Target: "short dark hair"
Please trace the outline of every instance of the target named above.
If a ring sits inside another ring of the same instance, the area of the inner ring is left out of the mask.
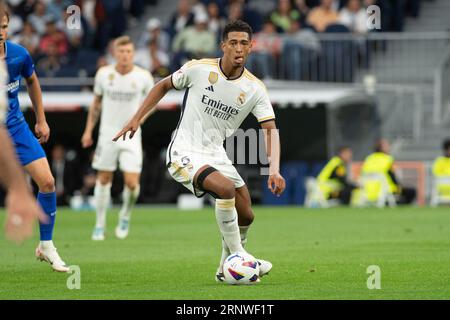
[[[446,151],[450,149],[450,138],[446,138],[448,139],[444,140],[443,145],[443,150]]]
[[[253,33],[252,29],[249,24],[241,20],[234,20],[236,21],[229,22],[224,28],[222,35],[222,40],[225,41],[228,37],[228,33],[233,32],[244,32],[248,33],[249,37],[249,39],[252,39],[252,35]]]

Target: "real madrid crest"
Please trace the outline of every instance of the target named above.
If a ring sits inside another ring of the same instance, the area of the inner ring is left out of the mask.
[[[241,93],[238,97],[237,100],[239,104],[243,105],[245,102],[245,95],[242,91]]]
[[[113,83],[114,77],[115,77],[113,73],[111,73],[110,75],[109,73],[108,79],[110,83],[111,86]]]
[[[211,84],[215,84],[218,80],[218,73],[214,72],[210,72],[208,79]]]

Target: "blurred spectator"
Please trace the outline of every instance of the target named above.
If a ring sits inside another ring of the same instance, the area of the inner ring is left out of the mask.
[[[194,17],[197,15],[206,15],[207,13],[207,11],[205,5],[201,1],[197,0],[191,0],[191,11],[194,15]]]
[[[155,4],[156,1],[140,0],[129,0],[128,12],[134,17],[136,18],[140,18],[145,11],[145,3],[148,2],[152,2]]]
[[[372,174],[376,173],[385,176],[389,189],[396,197],[399,204],[408,204],[412,203],[416,196],[416,189],[405,187],[400,184],[394,170],[394,159],[390,154],[390,143],[385,139],[381,139],[376,143],[375,152],[365,158],[362,168],[362,174]],[[371,194],[368,195],[369,199],[376,199],[379,192],[379,188],[369,188]]]
[[[272,21],[267,21],[264,25],[262,31],[255,34],[252,43],[252,54],[249,55],[247,62],[247,68],[257,76],[264,79],[269,79],[274,78],[275,72],[275,62],[280,53],[281,47],[281,40],[277,33],[276,28]]]
[[[44,54],[48,54],[49,48],[50,46],[55,47],[58,55],[63,56],[68,53],[68,42],[66,36],[62,31],[57,28],[56,23],[53,17],[49,17],[46,23],[46,30],[45,35],[41,38],[39,46],[40,52]]]
[[[306,29],[302,28],[300,22],[296,21],[291,24],[289,32],[289,39],[295,41],[303,47],[315,51],[319,52],[321,48],[320,41],[317,36],[315,32],[310,29]]]
[[[325,30],[328,25],[336,23],[338,20],[338,15],[337,11],[332,8],[333,0],[321,0],[321,5],[311,10],[307,18],[307,23],[314,27],[316,31],[321,32],[325,31]]]
[[[215,36],[213,32],[207,29],[208,16],[204,15],[199,15],[195,17],[195,25],[184,30],[175,37],[173,44],[173,50],[176,54],[174,58],[176,66],[174,70],[179,68],[182,65],[184,60],[197,59],[208,57],[213,55],[217,49]]]
[[[347,166],[351,163],[353,155],[352,149],[346,146],[339,149],[337,155],[333,156],[317,177],[319,187],[323,193],[326,199],[337,199],[342,205],[349,205],[351,200],[352,192],[356,189],[356,185],[348,179]]]
[[[35,5],[34,8],[33,13],[28,16],[28,20],[33,26],[36,31],[40,36],[44,34],[46,31],[46,22],[49,16],[46,14],[47,10],[46,5],[42,0],[38,0]]]
[[[49,42],[46,48],[46,55],[36,63],[37,74],[42,77],[55,77],[57,72],[59,72],[63,65],[63,60],[58,53],[58,49],[54,42]]]
[[[99,33],[97,39],[98,45],[100,50],[106,48],[109,39],[118,37],[123,35],[127,27],[127,17],[125,9],[123,0],[108,0],[106,1],[102,1],[105,10],[106,18],[98,31]]]
[[[21,17],[10,10],[7,10],[10,12],[9,16],[8,33],[10,36],[14,36],[15,35],[21,31],[23,27],[23,21]]]
[[[365,9],[361,5],[361,0],[348,0],[346,5],[339,13],[338,22],[346,26],[354,33],[364,34],[367,33],[367,14]]]
[[[170,74],[169,68],[170,64],[170,60],[167,52],[158,47],[158,43],[156,39],[149,40],[146,48],[142,48],[137,50],[135,54],[135,58],[136,64],[149,71],[156,77],[162,78]]]
[[[168,52],[170,49],[170,38],[168,34],[162,28],[161,21],[157,18],[150,18],[146,24],[146,32],[143,33],[139,41],[138,46],[142,48],[147,46],[150,40],[156,40],[159,49]]]
[[[53,0],[47,2],[47,14],[51,16],[59,22],[62,18],[61,11],[66,11],[67,7],[71,5],[73,1],[67,0]]]
[[[191,7],[189,1],[190,0],[179,0],[177,10],[172,16],[170,20],[169,27],[170,36],[173,38],[177,34],[183,30],[187,27],[193,25],[194,21],[194,15],[191,11]]]
[[[284,33],[289,31],[291,27],[292,22],[300,20],[300,14],[297,10],[292,8],[290,0],[278,0],[278,5],[277,10],[272,13],[270,17],[272,22],[276,27],[278,31]]]
[[[450,139],[446,139],[443,144],[443,151],[444,155],[439,157],[434,161],[432,170],[435,178],[445,178],[448,180],[450,177]],[[443,196],[450,197],[450,183],[439,183],[437,187],[439,195]]]
[[[207,12],[209,19],[208,25],[208,29],[213,32],[214,32],[218,41],[216,42],[220,42],[221,38],[222,31],[226,23],[225,19],[224,18],[220,16],[220,10],[218,5],[214,2],[210,2],[207,6]]]
[[[228,9],[228,21],[242,20],[244,19],[243,14],[243,6],[241,2],[239,1],[232,1],[229,6]]]
[[[308,28],[302,29],[299,21],[293,22],[289,31],[289,37],[285,37],[283,40],[283,46],[282,55],[280,61],[280,74],[288,79],[295,80],[310,80],[312,76],[309,71],[309,65],[318,59],[321,48],[320,42],[315,32]]]
[[[15,13],[21,17],[23,21],[26,21],[28,16],[33,12],[37,1],[35,0],[25,0],[13,1],[9,0],[8,3]]]
[[[232,21],[240,19],[248,23],[252,29],[254,33],[261,31],[263,23],[263,20],[261,16],[257,11],[250,8],[245,5],[245,0],[232,0],[229,6],[228,15],[228,21]]]
[[[103,28],[102,26],[106,18],[106,13],[102,1],[98,0],[76,0],[75,4],[79,6],[81,10],[82,16],[82,22],[84,22],[84,33],[85,41],[87,46],[92,46],[98,49],[103,50],[104,48],[100,45],[98,40],[102,37],[101,33]],[[104,41],[108,41],[110,39],[102,39],[102,46]]]
[[[21,45],[25,47],[30,54],[31,56],[35,57],[38,51],[40,38],[39,37],[35,32],[31,23],[29,22],[25,22],[22,30],[19,34],[12,38],[12,41]]]
[[[306,18],[310,11],[310,7],[307,5],[307,1],[305,0],[296,0],[294,1],[295,7],[300,14],[301,18],[300,22],[303,23],[306,21]]]

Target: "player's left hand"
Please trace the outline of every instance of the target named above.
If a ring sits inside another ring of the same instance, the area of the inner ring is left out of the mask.
[[[286,184],[285,185],[285,180],[278,172],[270,175],[268,179],[268,187],[271,192],[275,195],[279,197],[283,192],[285,188]]]
[[[40,122],[36,123],[35,128],[35,133],[38,139],[40,144],[46,143],[48,141],[50,134],[50,129],[47,123],[48,122],[42,121],[44,122]]]

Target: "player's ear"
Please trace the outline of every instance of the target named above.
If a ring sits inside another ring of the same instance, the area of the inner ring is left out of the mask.
[[[223,53],[225,50],[225,45],[226,45],[224,41],[221,41],[220,46]]]

